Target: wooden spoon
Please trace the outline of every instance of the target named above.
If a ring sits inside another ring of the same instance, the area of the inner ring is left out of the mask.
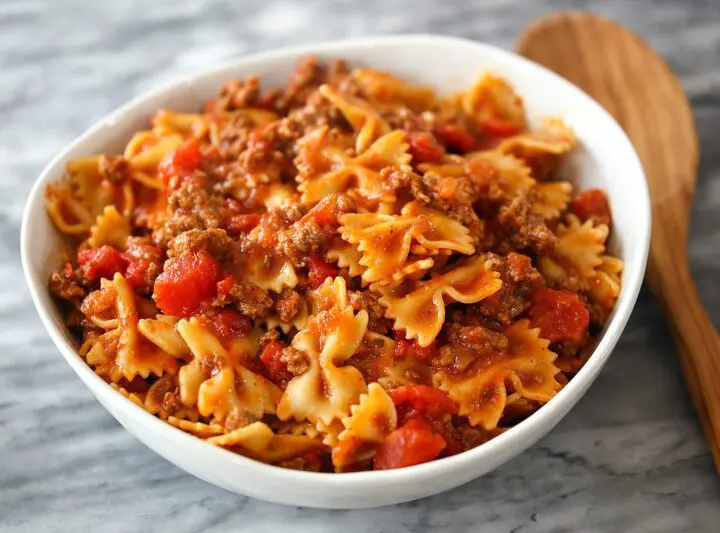
[[[699,149],[692,113],[682,88],[664,60],[636,35],[618,24],[593,14],[578,12],[563,12],[539,19],[528,27],[517,43],[519,53],[561,75],[587,92],[611,113],[628,134],[644,166],[652,199],[653,225],[647,279],[662,303],[669,318],[687,383],[717,467],[720,472],[720,339],[701,303],[689,269],[686,252],[688,227],[697,174]]]

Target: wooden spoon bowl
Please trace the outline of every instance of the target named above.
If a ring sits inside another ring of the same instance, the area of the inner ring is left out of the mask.
[[[701,303],[687,261],[687,233],[697,175],[699,150],[692,112],[682,88],[664,60],[635,34],[616,23],[596,15],[582,12],[564,12],[540,19],[528,27],[517,43],[519,53],[561,75],[587,92],[609,111],[628,134],[644,166],[652,199],[653,225],[647,279],[662,303],[670,321],[687,383],[717,467],[720,472],[720,339]]]

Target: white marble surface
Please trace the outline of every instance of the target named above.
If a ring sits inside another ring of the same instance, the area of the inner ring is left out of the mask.
[[[276,506],[236,496],[193,478],[161,459],[125,432],[90,395],[56,351],[37,318],[21,278],[19,235],[21,212],[29,188],[42,167],[66,143],[114,107],[159,82],[248,52],[296,43],[360,35],[399,32],[438,32],[489,41],[510,48],[520,29],[538,14],[565,8],[584,8],[610,15],[642,34],[668,58],[690,95],[698,124],[703,154],[689,250],[701,292],[717,325],[720,319],[720,152],[716,147],[720,125],[720,2],[716,0],[542,0],[367,0],[358,2],[333,0],[170,1],[130,0],[0,0],[0,199],[0,325],[0,531],[34,532],[225,531],[275,532],[290,529],[309,532],[360,531],[405,532],[453,531],[516,532],[710,532],[720,530],[720,485],[684,388],[671,341],[655,298],[644,289],[630,324],[607,368],[586,397],[550,435],[520,457],[487,476],[451,492],[414,503],[374,510],[334,512]]]

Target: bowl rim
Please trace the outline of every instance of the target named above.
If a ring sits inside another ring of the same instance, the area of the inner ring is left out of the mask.
[[[278,481],[293,484],[307,483],[318,489],[341,489],[352,485],[354,489],[368,489],[378,484],[420,483],[442,474],[462,471],[465,464],[486,461],[514,442],[531,442],[521,452],[534,442],[532,435],[542,434],[553,427],[553,412],[561,410],[568,401],[596,378],[617,342],[632,312],[642,284],[650,244],[651,224],[650,198],[642,165],[628,137],[611,115],[582,90],[553,72],[517,54],[490,44],[458,37],[419,33],[343,39],[292,46],[251,54],[220,63],[213,67],[185,74],[137,96],[108,114],[64,147],[43,169],[30,191],[23,212],[21,231],[21,257],[24,275],[35,307],[48,334],[65,359],[86,385],[94,384],[115,399],[114,406],[164,438],[191,452],[214,455],[218,460],[229,461],[248,473],[271,477]],[[558,394],[529,417],[484,444],[456,455],[401,469],[344,473],[320,473],[291,470],[260,462],[208,443],[152,415],[119,393],[93,371],[64,337],[51,316],[51,310],[42,299],[41,293],[47,292],[47,285],[32,275],[29,242],[32,238],[33,216],[44,210],[44,195],[47,184],[58,176],[53,173],[61,160],[86,140],[102,134],[104,129],[113,126],[119,118],[147,101],[171,90],[234,68],[247,67],[268,60],[296,57],[306,54],[342,54],[343,50],[393,46],[414,43],[434,43],[472,47],[563,86],[576,93],[583,105],[603,115],[615,127],[617,136],[630,147],[630,173],[642,181],[636,207],[640,223],[638,252],[640,258],[625,275],[622,291],[604,334],[583,367]],[[555,423],[565,416],[561,413]]]

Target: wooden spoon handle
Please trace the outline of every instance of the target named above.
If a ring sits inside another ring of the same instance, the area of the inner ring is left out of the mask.
[[[673,277],[674,271],[670,270],[652,284],[670,320],[671,329],[676,343],[681,364],[688,388],[713,456],[716,468],[720,473],[720,337],[704,309],[691,279],[681,281],[681,276]],[[648,274],[651,279],[655,277],[655,269],[651,269]]]

